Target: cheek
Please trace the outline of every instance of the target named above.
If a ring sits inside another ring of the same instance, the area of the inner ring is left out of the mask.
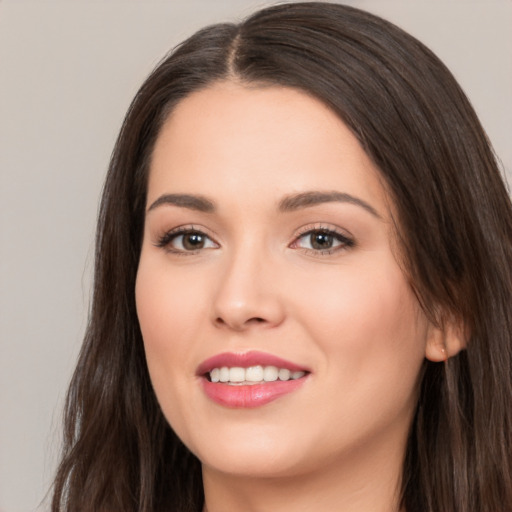
[[[332,380],[342,381],[345,386],[355,390],[357,382],[369,390],[396,386],[405,392],[413,388],[424,357],[428,324],[418,305],[417,300],[401,271],[393,260],[383,255],[378,265],[363,265],[355,271],[351,268],[323,280],[317,280],[308,294],[302,294],[306,299],[300,305],[301,310],[297,315],[312,338],[316,340],[324,356],[324,363],[331,371]]]
[[[145,257],[143,253],[139,266],[135,290],[137,313],[142,334],[148,369],[155,392],[166,417],[169,419],[172,414],[171,405],[181,403],[182,397],[195,375],[195,366],[197,362],[193,361],[194,345],[200,337],[198,317],[205,315],[199,300],[200,294],[195,283],[185,279],[182,272],[170,272],[169,265],[165,263],[165,258]]]
[[[143,252],[138,270],[135,293],[138,318],[142,333],[147,364],[153,388],[165,418],[188,446],[194,446],[189,436],[190,426],[193,422],[193,408],[189,405],[198,401],[190,397],[191,389],[199,392],[195,383],[195,372],[197,361],[193,360],[193,355],[201,337],[201,326],[198,318],[205,315],[200,299],[202,295],[196,285],[185,272],[171,271],[164,258],[150,256],[145,258]]]
[[[180,340],[188,335],[192,336],[194,326],[197,326],[197,318],[202,312],[198,301],[201,295],[193,282],[184,278],[181,272],[170,272],[168,266],[159,262],[157,258],[145,258],[143,254],[138,270],[135,293],[136,299],[137,313],[147,351],[156,350],[160,351],[169,350],[175,351],[180,349]]]
[[[322,406],[315,415],[315,423],[336,425],[341,446],[363,443],[376,438],[393,424],[401,433],[406,431],[414,413],[417,399],[417,384],[424,356],[424,345],[427,332],[427,324],[419,310],[416,298],[396,265],[386,265],[379,269],[368,267],[359,272],[340,273],[338,282],[332,278],[323,282],[316,281],[315,291],[308,294],[297,316],[301,318],[303,328],[308,330],[310,338],[316,340],[320,355],[318,374],[322,376],[320,399],[312,403],[310,407]],[[317,443],[323,443],[321,431]]]

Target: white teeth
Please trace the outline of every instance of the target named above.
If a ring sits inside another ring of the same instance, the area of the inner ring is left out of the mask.
[[[273,366],[268,366],[264,368],[263,373],[263,378],[265,382],[272,382],[277,380],[278,378],[278,373],[279,371],[277,367]]]
[[[229,368],[225,367],[221,367],[219,373],[219,381],[222,382],[228,382],[229,380]]]
[[[249,382],[259,382],[263,380],[263,367],[261,366],[254,366],[246,369],[245,376],[245,380]]]
[[[290,370],[286,369],[282,368],[284,369],[280,369],[278,374],[279,380],[284,381],[289,380],[291,374]]]
[[[245,375],[245,369],[240,367],[233,367],[229,369],[229,381],[232,382],[243,382],[246,380]]]
[[[219,382],[220,378],[220,369],[218,368],[214,368],[210,373],[210,377],[212,382],[217,383],[215,382]]]
[[[266,366],[264,367],[259,365],[246,368],[238,367],[224,367],[212,369],[209,373],[211,382],[231,383],[235,384],[248,383],[273,382],[279,379],[280,381],[295,380],[305,376],[306,371],[291,371],[285,368],[278,368],[274,366]]]

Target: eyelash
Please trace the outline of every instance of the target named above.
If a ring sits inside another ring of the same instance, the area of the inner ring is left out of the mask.
[[[321,255],[329,255],[352,248],[356,245],[354,239],[351,238],[335,229],[321,225],[313,227],[309,226],[302,229],[298,234],[290,246],[293,247],[297,247],[297,242],[307,236],[311,236],[315,234],[331,237],[336,241],[341,243],[337,246],[326,249],[301,248],[307,254],[316,256]]]
[[[301,249],[307,254],[318,256],[319,255],[328,255],[351,248],[355,246],[355,241],[347,236],[334,229],[323,226],[317,226],[313,227],[309,226],[299,232],[289,247]],[[186,226],[173,229],[160,236],[155,245],[177,255],[184,256],[197,254],[199,251],[213,247],[201,247],[195,250],[177,249],[170,244],[179,237],[189,235],[198,235],[207,239],[214,244],[218,245],[210,236],[193,226]],[[326,249],[302,248],[298,246],[298,242],[305,237],[314,235],[314,234],[327,236],[338,242],[339,245]]]
[[[165,249],[169,252],[178,255],[186,256],[195,254],[204,248],[202,247],[195,250],[177,249],[170,244],[181,236],[183,237],[187,235],[198,235],[213,242],[213,243],[217,245],[210,236],[193,226],[184,226],[176,228],[164,233],[157,241],[156,246]]]

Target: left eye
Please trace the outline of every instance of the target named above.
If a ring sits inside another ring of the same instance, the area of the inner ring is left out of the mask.
[[[319,252],[335,250],[339,248],[350,247],[354,244],[352,240],[338,233],[327,230],[311,230],[299,237],[294,244],[295,247],[298,247]]]

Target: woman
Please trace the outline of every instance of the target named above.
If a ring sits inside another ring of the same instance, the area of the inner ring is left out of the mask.
[[[138,92],[121,130],[105,185],[98,230],[94,296],[89,327],[67,400],[65,451],[55,483],[53,510],[128,511],[332,510],[349,511],[509,511],[512,507],[511,329],[512,311],[512,208],[489,143],[467,99],[443,64],[416,40],[380,18],[350,7],[323,3],[296,3],[263,9],[239,25],[217,25],[198,32],[162,61]]]

